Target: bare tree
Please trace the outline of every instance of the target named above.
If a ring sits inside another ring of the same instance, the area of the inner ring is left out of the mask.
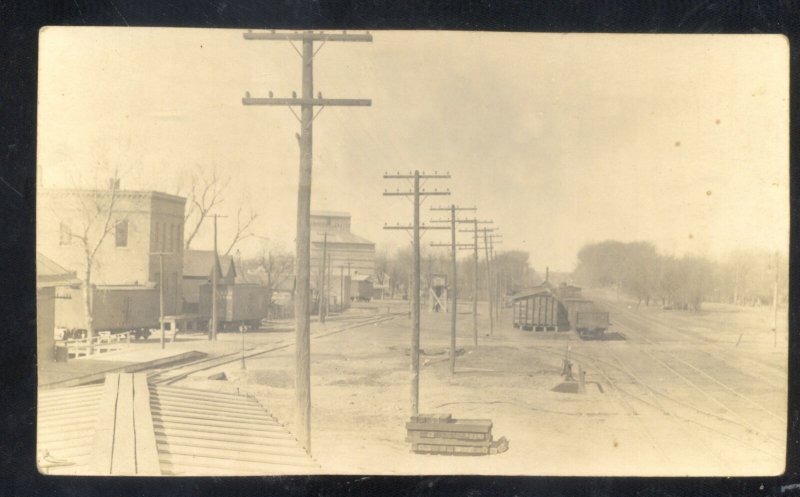
[[[289,253],[276,253],[269,251],[268,255],[260,257],[259,264],[266,274],[267,280],[267,286],[271,294],[273,289],[277,288],[293,276],[294,266],[294,257]]]
[[[110,181],[109,191],[98,190],[96,191],[76,192],[77,200],[80,210],[80,225],[77,230],[70,233],[70,237],[78,240],[81,244],[84,254],[84,269],[80,277],[82,284],[84,296],[84,306],[90,355],[94,353],[93,339],[95,334],[93,316],[92,270],[97,252],[110,232],[116,229],[120,220],[113,221],[119,183],[116,170],[114,176]]]
[[[184,227],[192,226],[185,238],[185,249],[189,250],[191,243],[197,234],[204,221],[209,215],[214,208],[224,201],[222,194],[228,185],[230,180],[229,178],[223,179],[219,178],[214,170],[210,178],[203,176],[192,175],[191,186],[187,203],[188,207],[185,213],[184,220]],[[195,218],[191,225],[189,222],[191,218]]]
[[[227,249],[224,253],[224,255],[228,255],[230,253],[237,243],[253,236],[253,232],[246,232],[257,218],[257,214],[251,210],[247,219],[245,220],[242,219],[242,208],[240,207],[237,212],[236,223],[236,230],[233,238]]]

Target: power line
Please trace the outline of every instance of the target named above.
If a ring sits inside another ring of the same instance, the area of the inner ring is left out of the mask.
[[[493,220],[479,220],[475,218],[473,219],[466,219],[458,220],[459,223],[467,223],[473,226],[471,230],[459,230],[459,232],[469,232],[473,233],[473,243],[471,247],[465,247],[461,249],[470,248],[473,252],[473,340],[473,344],[476,348],[478,344],[478,320],[477,316],[478,298],[477,296],[479,283],[478,266],[478,224],[492,224]]]
[[[457,304],[457,258],[456,227],[458,220],[456,217],[456,211],[475,211],[476,207],[459,207],[453,204],[448,207],[431,207],[431,211],[450,211],[450,219],[446,220],[432,220],[432,222],[450,222],[451,242],[449,245],[451,249],[451,273],[450,277],[451,281],[451,313],[450,348],[450,374],[454,376],[456,353]],[[448,246],[445,244],[430,244],[433,246]]]
[[[400,192],[399,190],[394,192],[384,191],[383,196],[409,196],[413,197],[414,212],[413,225],[409,226],[384,226],[384,229],[395,230],[413,230],[413,267],[412,290],[412,326],[410,356],[411,360],[411,416],[419,414],[419,355],[420,333],[420,231],[432,229],[449,229],[443,226],[425,226],[420,224],[420,199],[429,196],[449,195],[450,191],[425,191],[420,188],[420,179],[450,179],[449,173],[441,174],[437,172],[428,175],[417,170],[406,174],[384,174],[384,179],[413,179],[413,187],[411,191]]]
[[[315,117],[314,108],[319,107],[320,111],[328,106],[371,106],[371,99],[324,99],[320,92],[314,99],[313,84],[313,60],[319,50],[325,43],[334,41],[351,42],[372,42],[371,34],[338,34],[306,31],[293,33],[257,32],[249,31],[243,34],[245,40],[287,40],[302,59],[302,94],[300,99],[293,93],[291,98],[272,98],[271,91],[268,98],[252,98],[248,91],[242,101],[243,105],[287,106],[297,116],[291,106],[300,106],[302,115],[298,118],[301,128],[298,138],[300,154],[297,214],[296,258],[296,291],[295,310],[296,328],[295,365],[296,371],[295,386],[295,411],[298,440],[310,455],[311,451],[310,420],[311,416],[310,373],[310,209],[312,166],[312,124]],[[302,52],[294,45],[293,41],[302,41]],[[322,42],[315,52],[314,41]]]

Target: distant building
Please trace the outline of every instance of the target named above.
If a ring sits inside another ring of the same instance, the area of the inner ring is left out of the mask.
[[[324,241],[327,233],[327,256],[330,263],[330,281],[328,285],[329,291],[339,302],[349,300],[351,291],[353,296],[357,295],[355,289],[350,286],[359,279],[363,282],[365,278],[369,277],[371,282],[375,274],[375,247],[374,243],[351,232],[351,214],[343,212],[315,211],[311,213],[311,286],[317,288],[319,284]],[[344,287],[344,296],[341,292]]]
[[[74,272],[69,271],[45,256],[37,252],[36,257],[37,317],[37,359],[40,364],[55,360],[55,302],[56,296],[55,291],[56,287],[73,285],[79,283]]]
[[[185,198],[154,191],[138,191],[116,190],[109,224],[110,230],[97,251],[92,268],[92,283],[99,286],[158,286],[160,279],[159,256],[153,253],[163,252],[164,280],[165,314],[179,313],[181,305]],[[107,190],[42,189],[37,192],[37,249],[62,266],[73,269],[82,277],[86,264],[84,246],[80,239],[87,231],[90,241],[97,240],[102,232],[111,198],[111,188]]]
[[[182,313],[199,313],[200,289],[203,285],[210,284],[213,276],[214,250],[186,250],[183,257],[182,290],[183,304]],[[232,256],[219,256],[219,264],[218,281],[219,285],[231,285],[236,282],[237,274]]]

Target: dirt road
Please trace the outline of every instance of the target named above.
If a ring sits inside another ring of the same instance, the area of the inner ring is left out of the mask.
[[[713,308],[696,314],[632,306],[629,302],[600,299],[610,309],[613,325],[607,341],[582,341],[572,332],[526,332],[512,328],[507,310],[493,336],[485,336],[488,325],[485,310],[480,317],[481,336],[478,349],[471,347],[471,316],[459,313],[458,347],[464,348],[453,377],[448,372],[449,315],[423,312],[420,402],[422,412],[449,413],[458,418],[491,418],[495,437],[505,436],[511,443],[507,453],[479,458],[413,455],[404,439],[409,409],[409,319],[405,316],[327,335],[337,324],[333,321],[312,328],[312,453],[326,472],[358,474],[655,475],[733,475],[781,473],[783,466],[786,401],[786,331],[774,347],[771,330],[761,331],[759,309]],[[293,350],[289,347],[248,359],[245,372],[235,362],[185,377],[180,384],[224,390],[239,389],[256,395],[291,431],[293,419]],[[569,345],[573,360],[586,371],[586,394],[561,393],[550,390],[561,382],[561,361]],[[404,303],[388,303],[361,313],[403,310]],[[255,346],[274,337],[253,334],[246,339]],[[229,381],[210,381],[207,376],[224,371]]]

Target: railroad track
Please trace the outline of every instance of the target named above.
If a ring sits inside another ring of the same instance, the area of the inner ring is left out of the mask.
[[[570,354],[602,376],[608,386],[621,395],[660,411],[663,415],[686,421],[771,457],[775,457],[777,449],[785,449],[782,441],[763,432],[764,437],[777,446],[773,452],[756,445],[749,440],[748,434],[762,434],[760,430],[743,420],[733,420],[728,417],[713,413],[701,407],[675,397],[654,386],[636,374],[615,354],[609,350],[604,351],[610,355],[614,362],[597,357],[588,352],[572,349]],[[623,397],[619,401],[639,423],[646,437],[657,451],[662,452],[653,435],[638,419],[638,412],[634,406]],[[563,356],[563,347],[529,346],[557,356]],[[644,391],[644,395],[635,394],[626,388],[621,387],[622,383],[634,384]],[[707,422],[711,418],[723,422],[729,429],[723,429]],[[668,408],[663,402],[658,402],[658,398],[673,404]],[[689,437],[696,434],[684,431]],[[624,377],[620,377],[617,373],[621,373]]]
[[[241,360],[242,351],[234,352],[214,357],[201,359],[193,362],[159,369],[148,374],[148,382],[156,385],[160,384],[171,385],[193,374],[233,362]],[[318,339],[333,335],[357,328],[391,320],[406,312],[395,312],[377,316],[371,315],[366,317],[358,316],[350,318],[341,319],[342,325],[331,330],[327,330],[311,335],[311,339]],[[295,342],[290,339],[284,339],[271,346],[246,349],[244,355],[245,359],[259,356],[291,347]]]
[[[729,394],[734,396],[767,415],[785,424],[786,418],[761,404],[720,379],[706,370],[669,351],[659,347],[659,354],[668,357],[673,363],[677,363],[686,367],[694,374],[702,377]],[[660,345],[641,333],[634,330],[632,325],[623,324],[616,327],[621,326],[629,331],[634,341],[639,341],[651,345]],[[629,312],[622,311],[626,319],[640,323],[645,327],[651,324],[646,318]],[[762,375],[747,375],[749,379],[753,379],[770,387],[774,387],[776,381],[786,381],[786,377],[778,378],[774,381],[766,380]],[[690,383],[698,383],[686,378],[687,374],[682,374],[671,368],[675,374]],[[713,360],[718,361],[719,357],[704,351],[700,351]],[[729,353],[716,350],[719,347],[714,347],[716,352],[719,356],[730,357]],[[672,329],[661,323],[657,324],[663,328]],[[656,361],[666,362],[650,354]],[[740,355],[735,359],[743,359]],[[729,363],[734,361],[723,361]]]
[[[674,323],[666,323],[661,317],[652,315],[645,317],[626,309],[624,305],[607,301],[602,301],[603,305],[611,310],[614,316],[623,316],[623,319],[637,323],[662,336],[672,338],[678,336],[686,338],[689,343],[699,341],[704,342],[708,348],[713,349],[713,353],[703,350],[702,352],[711,358],[722,358],[729,362],[748,362],[748,369],[757,372],[755,379],[771,386],[777,381],[786,381],[788,372],[776,365],[766,364],[741,354],[735,354],[718,341],[698,333],[687,332]],[[635,333],[635,338],[647,341],[648,339],[639,333]]]

